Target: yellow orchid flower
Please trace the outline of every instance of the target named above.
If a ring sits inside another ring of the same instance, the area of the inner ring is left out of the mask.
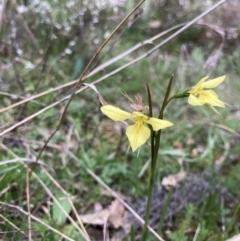
[[[111,119],[115,121],[124,121],[128,119],[134,120],[135,124],[129,126],[126,130],[126,134],[130,143],[133,152],[139,148],[141,146],[146,143],[146,142],[150,136],[150,129],[144,124],[148,124],[151,125],[154,131],[156,131],[169,127],[173,125],[174,124],[170,122],[165,120],[161,120],[156,118],[149,117],[145,115],[140,112],[135,111],[132,113],[127,112],[120,109],[111,105],[106,105],[102,107],[101,106],[101,111],[107,116]]]
[[[197,84],[197,85],[191,88],[188,92],[189,96],[188,101],[189,104],[196,106],[200,106],[206,104],[208,105],[215,110],[212,106],[225,107],[225,104],[220,100],[219,99],[217,94],[212,90],[204,90],[204,88],[211,89],[216,87],[222,83],[225,79],[226,76],[222,76],[211,80],[205,81],[209,78],[207,77],[205,77],[200,80]]]

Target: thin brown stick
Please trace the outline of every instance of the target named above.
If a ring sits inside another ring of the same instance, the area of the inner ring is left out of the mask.
[[[89,175],[107,190],[111,193],[113,197],[117,198],[124,206],[129,212],[131,212],[136,219],[143,224],[144,224],[144,220],[121,198],[120,199],[119,195],[106,184],[94,173],[89,169],[83,166]],[[45,173],[56,186],[65,194],[68,199],[72,204],[71,197],[69,200],[69,196],[68,194],[56,181],[47,171],[44,167],[43,169]],[[159,239],[160,241],[164,241],[149,225],[148,227],[149,231]],[[76,161],[79,162],[79,159],[70,151],[66,150],[67,154]],[[62,150],[62,147],[58,145],[54,144],[48,143],[48,146],[59,150]],[[48,193],[50,192],[49,196],[50,195],[51,197],[51,193],[46,186],[41,181],[40,183]],[[42,142],[31,140],[33,142],[40,145]],[[77,212],[75,213],[75,209],[74,212],[79,222],[79,219]],[[34,172],[33,172],[36,178],[38,179],[38,178]],[[80,221],[80,225],[82,224],[81,219]],[[18,157],[15,155],[14,153],[14,157]],[[29,141],[29,140],[30,139],[26,140]],[[52,197],[53,199],[55,198],[53,197]],[[85,230],[84,227],[83,230]]]
[[[45,223],[39,219],[35,217],[30,213],[30,215],[29,216],[29,212],[24,211],[21,207],[13,205],[6,203],[4,203],[0,201],[0,204],[3,204],[1,205],[6,206],[14,208],[25,214],[25,215],[38,222],[49,229],[58,234],[62,237],[66,238],[64,239],[71,241],[75,241],[64,234],[53,228],[49,225]],[[4,150],[9,151],[11,155],[12,155],[16,158],[19,158],[15,153],[10,150],[4,145],[2,144],[1,146]],[[26,235],[25,233],[18,228],[17,229],[18,231],[25,235]],[[26,164],[24,163],[23,163],[25,166],[29,171],[30,173],[30,170]],[[34,176],[38,179],[39,179],[37,175],[33,172]],[[88,239],[83,235],[87,241],[91,241]],[[71,223],[74,224],[75,224],[75,222]],[[3,216],[2,218],[5,220]],[[70,220],[71,222],[73,221],[71,220]]]
[[[49,225],[45,223],[40,219],[36,217],[31,214],[30,216],[31,218],[32,219],[46,227],[55,233],[59,235],[67,240],[72,241],[76,241],[72,239],[67,236],[63,233],[62,233],[59,231],[55,229]],[[27,216],[28,216],[28,212],[27,212],[24,210],[19,206],[14,205],[2,202],[1,200],[0,203],[0,204],[7,207],[15,209]]]
[[[77,90],[80,86],[82,81],[82,79],[87,72],[93,62],[101,51],[113,36],[118,30],[129,18],[145,1],[146,0],[141,0],[133,10],[125,17],[115,29],[112,33],[104,42],[97,51],[92,58],[84,70],[79,79],[76,85],[75,89],[68,100],[67,104],[66,104],[62,114],[60,118],[56,128],[53,132],[45,142],[44,146],[41,149],[37,157],[36,162],[39,160],[48,143],[56,133],[59,129],[63,119],[70,104],[70,103],[74,96]]]
[[[66,216],[71,223],[79,232],[86,241],[90,241],[90,239],[81,221],[78,216],[77,212],[71,200],[71,205],[77,218],[80,225],[82,229],[80,229],[76,222],[73,219],[65,210],[58,201],[49,189],[42,181],[37,175],[34,171],[33,173],[32,170],[22,161],[21,160],[18,156],[4,145],[0,143],[0,145],[4,150],[9,151],[12,156],[19,159],[19,162],[22,162],[26,169],[28,169],[28,172],[33,174],[33,175],[42,186],[45,190],[47,194],[51,197],[61,210]],[[55,232],[53,228],[50,226],[46,224],[45,226],[46,226],[51,230]],[[28,217],[30,216],[31,219],[34,219],[32,214],[28,212]],[[45,171],[46,174],[48,174],[48,177],[51,176],[46,170],[42,167]],[[69,199],[69,195],[65,195],[68,197]],[[56,180],[55,183],[57,183]],[[67,193],[66,190],[65,193]],[[60,147],[59,149],[61,149]],[[53,179],[52,177],[51,179]],[[59,184],[58,186],[60,186]],[[39,162],[38,163],[39,165]]]
[[[56,91],[73,85],[77,83],[77,81],[75,80],[70,82],[69,82],[60,86],[51,89],[38,94],[24,99],[11,105],[4,108],[0,109],[0,113],[2,113],[13,108],[14,108],[27,102],[29,102],[33,100],[43,96],[51,93]]]
[[[101,71],[112,64],[120,60],[138,49],[148,44],[153,44],[153,41],[176,29],[184,25],[185,24],[179,24],[167,30],[156,35],[151,38],[137,44],[131,48],[121,54],[120,54],[95,68],[88,74],[83,77],[82,80],[85,80]],[[20,101],[1,109],[0,108],[0,113],[2,113],[6,111],[14,108],[25,103],[41,97],[43,96],[54,92],[71,86],[77,83],[78,80],[74,80],[69,82],[51,89],[29,97],[28,98],[20,97],[18,98],[24,98],[24,99]],[[0,94],[7,95],[6,93],[1,93],[0,91]]]
[[[82,222],[80,222],[81,228],[83,227],[83,230],[81,230],[73,219],[65,210],[61,205],[59,202],[52,193],[42,180],[35,174],[34,176],[45,190],[46,192],[53,200],[57,205],[70,221],[72,224],[81,234],[87,241],[90,241],[90,239],[84,227],[83,226]],[[46,169],[45,172],[46,174]]]
[[[225,2],[228,0],[222,0],[216,4],[197,17],[191,21],[186,25],[163,41],[155,47],[144,54],[124,65],[107,74],[101,78],[93,82],[92,83],[92,84],[96,84],[108,78],[113,75],[130,66],[134,64],[147,57],[155,51],[158,49],[156,47],[160,48],[161,47],[169,41],[181,33],[205,16]],[[49,109],[55,106],[72,97],[74,97],[72,95],[68,96],[67,96],[56,102],[39,111],[32,115],[24,119],[16,124],[12,126],[0,133],[0,137],[4,135],[10,131],[23,124]],[[50,141],[50,140],[55,134],[58,130],[60,126],[58,124],[57,128],[48,139],[46,143]],[[73,93],[76,94],[82,92],[83,90],[89,88],[85,86],[79,90]],[[67,87],[77,82],[75,81],[71,81],[73,82],[66,83],[64,87]],[[0,113],[11,108],[7,108],[0,110]],[[35,97],[31,97],[26,101],[30,101]],[[41,153],[38,155],[42,154],[42,151],[45,149],[46,145],[41,150]],[[39,97],[43,95],[41,92],[38,96]],[[58,87],[54,90],[58,89],[62,88],[62,87]],[[47,91],[43,93],[45,93],[50,93],[50,91]],[[68,106],[70,104],[69,100],[68,102]],[[20,102],[24,103],[24,100]],[[11,107],[15,107],[13,104]],[[59,117],[63,119],[63,116]]]
[[[84,77],[91,65],[98,55],[110,40],[120,28],[120,27],[124,25],[124,24],[131,16],[145,1],[146,0],[141,0],[127,16],[122,20],[110,35],[104,42],[97,51],[89,62],[88,64],[81,75],[76,86],[77,90],[78,89],[81,83],[82,78]]]
[[[79,217],[78,213],[74,205],[73,204],[71,197],[69,195],[61,185],[51,176],[45,168],[42,168],[47,177],[51,180],[58,189],[61,190],[68,200],[69,201],[75,215],[80,225],[80,228],[81,226],[83,232],[88,239],[90,241],[90,236],[89,238],[88,234],[85,229],[81,220]],[[61,147],[58,147],[59,150],[61,150]]]
[[[228,0],[221,0],[215,4],[211,7],[195,18],[183,27],[170,36],[160,43],[153,48],[149,51],[148,50],[148,55],[152,54],[155,51],[173,39],[181,33],[183,32],[188,28],[204,17],[208,14],[210,13]]]
[[[16,232],[20,232],[22,234],[27,237],[27,235],[13,223],[1,214],[0,213],[0,218],[1,218],[11,226],[16,229]]]
[[[33,114],[29,116],[21,121],[6,129],[2,132],[1,131],[0,136],[4,136],[5,134],[18,127],[31,120],[41,114],[55,106],[68,99],[70,97],[68,96],[48,106]]]
[[[119,200],[120,202],[128,211],[132,213],[135,218],[144,225],[145,221],[126,203],[122,198],[120,198],[118,194],[114,191],[106,184],[93,172],[89,169],[85,167],[84,167],[89,175],[95,179],[93,180],[95,180],[102,186],[112,194],[112,196]],[[147,227],[152,234],[161,241],[164,241],[164,239],[159,236],[154,230],[153,228],[152,228],[148,225]],[[79,162],[79,160],[72,152],[68,151],[67,151],[70,157]]]
[[[31,217],[30,199],[30,187],[29,183],[30,185],[29,178],[30,172],[29,168],[27,168],[26,173],[26,191],[27,205],[28,219],[27,217],[28,221],[28,240],[31,241],[32,241],[32,232]]]

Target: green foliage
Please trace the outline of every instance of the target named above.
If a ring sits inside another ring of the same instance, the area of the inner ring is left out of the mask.
[[[189,228],[191,223],[193,219],[195,208],[193,205],[189,205],[186,210],[185,218],[184,218],[177,231],[173,233],[170,233],[169,236],[170,240],[175,241],[180,240],[185,241],[189,240],[187,238],[187,235],[185,233],[188,228]]]
[[[217,88],[219,96],[231,106],[218,110],[224,118],[221,118],[205,107],[190,107],[185,99],[176,100],[167,107],[164,118],[174,123],[174,128],[162,132],[161,148],[156,169],[157,184],[164,177],[182,170],[193,173],[217,169],[223,186],[238,200],[239,196],[239,152],[239,78],[240,70],[238,38],[231,42],[226,38],[216,66],[212,69],[203,68],[207,59],[219,49],[214,38],[207,40],[205,27],[193,26],[182,35],[151,55],[96,84],[98,90],[107,102],[127,110],[130,110],[129,101],[120,93],[125,92],[132,98],[139,92],[143,98],[143,102],[147,105],[146,82],[149,86],[153,102],[153,116],[158,116],[170,76],[174,74],[173,87],[170,95],[191,87],[201,78],[208,75],[214,77],[226,74],[227,78],[222,87]],[[96,1],[71,1],[52,1],[20,1],[17,5],[20,16],[11,4],[7,4],[2,25],[0,46],[1,74],[0,78],[1,92],[0,96],[1,108],[9,106],[19,101],[59,86],[79,77],[87,63],[107,36],[138,1],[128,0],[124,6],[117,6],[117,14],[114,7],[96,8]],[[56,188],[41,167],[46,168],[53,177],[71,196],[78,212],[82,214],[92,212],[95,203],[100,202],[106,207],[113,199],[102,194],[102,188],[89,174],[85,168],[90,169],[113,189],[119,191],[134,202],[146,195],[148,190],[150,149],[148,145],[142,147],[139,154],[127,152],[128,144],[125,135],[125,126],[108,120],[99,112],[100,105],[96,93],[90,89],[74,96],[58,131],[44,151],[39,164],[34,171],[60,202],[65,210],[75,219],[68,201]],[[136,45],[177,24],[191,20],[205,6],[199,6],[199,1],[192,1],[187,7],[172,1],[146,1],[142,14],[130,27],[126,25],[121,28],[99,55],[92,68],[108,61]],[[219,203],[219,194],[213,193],[199,206],[190,206],[180,214],[176,215],[174,225],[169,236],[171,240],[192,240],[199,229],[197,241],[210,239],[225,240],[239,232],[239,206],[233,201],[230,206]],[[55,130],[66,103],[65,101],[12,130],[1,138],[0,164],[17,157],[34,160],[50,135]],[[84,240],[79,233],[39,183],[32,175],[30,179],[30,208],[32,213],[41,220],[77,241]],[[0,201],[27,210],[26,195],[26,168],[19,159],[15,163],[0,165]],[[1,127],[2,131],[72,93],[74,85],[63,88],[7,111],[0,113]],[[84,81],[89,84],[116,69],[139,57],[168,36],[168,34],[145,45]],[[27,233],[28,227],[27,215],[1,204],[1,214],[16,226]],[[60,236],[36,221],[32,220],[33,240],[58,241]],[[0,218],[1,230],[0,239],[7,240],[23,240],[25,237],[8,223]],[[153,29],[149,24],[153,19],[161,23],[159,28]],[[218,223],[223,220],[227,230],[223,231]],[[78,160],[69,155],[69,152],[75,154]],[[21,13],[23,6],[27,8]],[[165,229],[161,233],[166,236]]]
[[[61,226],[61,225],[65,224],[67,218],[63,211],[62,210],[58,205],[57,202],[54,201],[53,205],[52,206],[52,217],[54,222],[57,226]],[[69,214],[71,210],[71,205],[69,200],[64,196],[60,193],[56,193],[55,196],[57,200],[60,204],[67,214]]]

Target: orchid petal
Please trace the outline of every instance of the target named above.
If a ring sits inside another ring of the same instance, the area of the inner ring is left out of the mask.
[[[131,116],[134,121],[136,121],[140,118],[142,117],[143,120],[147,120],[149,117],[145,115],[140,112],[135,111],[131,114],[133,115]]]
[[[150,129],[143,125],[138,125],[136,122],[136,124],[129,126],[126,130],[126,134],[130,143],[131,147],[133,152],[141,146],[146,143],[146,142],[150,136]]]
[[[188,103],[194,106],[198,106],[203,105],[199,100],[199,99],[192,94],[190,94],[188,99]]]
[[[191,93],[191,91],[194,92],[196,92],[202,89],[202,85],[208,78],[208,76],[207,76],[203,78],[192,88],[193,89],[188,92]]]
[[[168,127],[173,126],[173,123],[170,122],[166,120],[162,120],[155,118],[150,118],[146,121],[144,122],[150,124],[153,128],[154,131],[159,131],[157,130],[163,129]]]
[[[101,111],[107,116],[111,119],[115,121],[123,121],[130,118],[131,116],[131,114],[118,108],[111,105],[106,105],[102,107],[101,106]]]
[[[226,76],[222,76],[217,78],[204,82],[206,83],[202,83],[202,87],[205,88],[214,88],[221,84],[224,80],[225,80]]]
[[[201,79],[200,80],[196,85],[197,86],[199,86],[203,84],[203,82],[204,82],[210,77],[207,76]]]
[[[208,104],[206,105],[211,109],[217,114],[221,117],[224,118],[222,116],[212,105]]]
[[[206,90],[206,92],[205,90],[203,95],[202,93],[199,97],[199,101],[204,104],[209,104],[213,106],[224,107],[225,107],[225,104],[220,100],[219,100],[218,96],[214,91],[210,90]]]

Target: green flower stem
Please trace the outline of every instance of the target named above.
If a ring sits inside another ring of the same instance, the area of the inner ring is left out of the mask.
[[[147,202],[145,218],[145,222],[142,233],[141,241],[145,241],[147,237],[148,229],[147,229],[149,221],[150,215],[150,209],[152,201],[152,197],[153,193],[155,178],[156,168],[157,158],[160,145],[161,129],[157,132],[151,131],[151,169],[149,185],[148,194],[148,198]],[[173,75],[172,75],[168,84],[167,90],[164,98],[161,110],[159,115],[159,119],[162,119],[164,110],[169,102],[168,100],[172,84],[173,79]],[[148,90],[149,102],[151,102],[150,96],[151,98],[150,92],[148,87]]]
[[[152,202],[152,199],[154,187],[156,170],[156,166],[160,144],[161,136],[161,131],[160,129],[157,133],[153,132],[152,132],[153,141],[155,139],[155,143],[152,153],[151,171],[150,175],[150,179],[148,193],[148,197],[146,209],[145,222],[144,227],[142,233],[141,241],[145,241],[147,237],[148,229],[147,229],[149,221],[150,215],[150,210]],[[152,143],[153,145],[154,141]],[[164,110],[163,107],[162,109]],[[155,135],[155,138],[154,137]]]
[[[151,152],[151,169],[149,185],[148,194],[148,198],[147,202],[145,218],[145,222],[142,233],[141,241],[145,241],[147,237],[148,229],[147,229],[149,221],[150,215],[150,210],[152,202],[152,198],[154,187],[156,170],[156,166],[158,154],[159,149],[160,145],[161,130],[160,129],[157,133],[153,131],[151,133],[151,147],[152,145]],[[173,77],[174,76],[171,76],[165,97],[162,106],[159,116],[159,119],[162,119],[164,110],[169,102],[170,102],[171,98],[168,100],[172,83]],[[155,141],[155,146],[154,144]]]
[[[152,201],[152,197],[154,186],[156,170],[156,166],[158,154],[158,152],[160,145],[161,130],[157,132],[157,133],[155,136],[155,140],[154,153],[152,153],[151,172],[150,176],[150,180],[148,192],[148,199],[146,209],[145,221],[144,228],[143,228],[141,240],[144,241],[146,240],[147,236],[147,227],[149,222],[150,214],[150,209]],[[154,133],[155,132],[151,133],[154,134]]]
[[[145,222],[142,233],[141,241],[146,241],[147,237],[148,229],[147,229],[149,221],[150,215],[150,211],[152,202],[152,198],[154,187],[156,170],[156,166],[160,144],[161,134],[161,130],[157,131],[159,132],[154,132],[151,127],[151,169],[149,185],[148,194],[147,206],[146,207]],[[172,100],[176,98],[183,98],[188,97],[188,90],[184,91],[185,92],[180,92],[169,98],[169,96],[173,79],[173,75],[172,75],[169,82],[166,94],[165,95],[161,110],[159,114],[159,119],[163,119],[163,114],[165,109],[170,102]],[[151,104],[151,97],[150,92],[148,87],[147,85],[148,91],[149,101]],[[152,110],[151,111],[151,116],[152,114]]]
[[[163,106],[159,115],[159,119],[162,119],[163,117],[163,112],[168,104],[169,104],[171,100],[179,98],[185,98],[189,96],[188,91],[190,90],[185,90],[184,92],[180,92],[169,98],[166,102],[164,106]]]
[[[148,199],[146,208],[145,221],[141,239],[143,241],[145,241],[147,237],[147,233],[148,229],[147,229],[149,221],[150,213],[150,209],[152,201],[152,196],[154,187],[155,175],[156,165],[157,159],[157,155],[160,143],[160,135],[161,130],[157,132],[157,134],[151,129],[151,170],[150,179],[148,193]],[[157,140],[156,145],[154,145],[155,138],[157,138],[158,142]],[[158,144],[158,148],[157,146]]]

